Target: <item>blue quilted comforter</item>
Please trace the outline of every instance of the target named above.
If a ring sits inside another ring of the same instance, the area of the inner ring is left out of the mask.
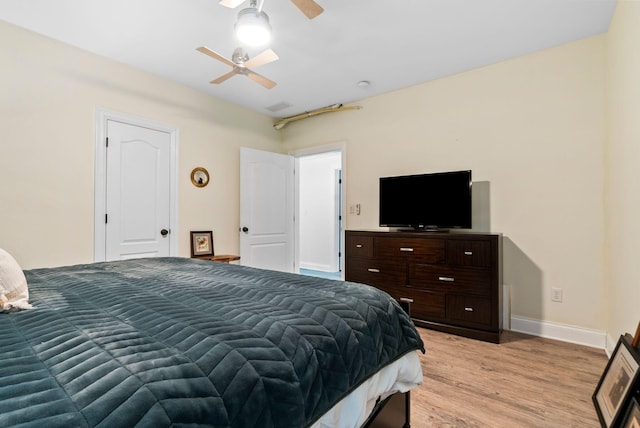
[[[0,314],[0,426],[64,427],[89,426],[120,427],[210,426],[219,427],[307,427],[376,371],[409,352],[424,347],[409,317],[385,294],[367,286],[225,264],[181,258],[159,258],[102,263],[26,271],[33,310]]]

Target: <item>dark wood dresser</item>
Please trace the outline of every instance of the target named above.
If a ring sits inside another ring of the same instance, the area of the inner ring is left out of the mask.
[[[364,283],[384,290],[396,299],[412,299],[411,315],[416,325],[486,341],[499,343],[502,321],[502,243],[500,234],[423,232],[345,231],[345,280]]]

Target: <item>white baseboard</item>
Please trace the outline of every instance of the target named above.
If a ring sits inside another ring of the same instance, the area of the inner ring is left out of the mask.
[[[610,358],[613,353],[613,352],[618,341],[617,339],[614,340],[609,333],[607,333],[606,338],[606,342],[605,351],[608,357]]]
[[[517,316],[511,316],[511,330],[523,333],[562,341],[572,343],[603,349],[610,355],[617,341],[614,343],[606,332],[567,325],[523,317]],[[608,350],[611,346],[611,351]]]
[[[326,272],[334,272],[338,269],[332,270],[330,265],[310,262],[303,262],[301,261],[299,265],[301,269],[305,269],[321,271]]]

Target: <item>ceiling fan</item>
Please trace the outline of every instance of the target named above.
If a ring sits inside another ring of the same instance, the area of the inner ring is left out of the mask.
[[[197,48],[197,50],[232,67],[232,71],[221,76],[211,81],[212,84],[219,84],[237,74],[246,76],[267,89],[272,89],[277,83],[255,72],[251,69],[279,59],[280,58],[269,48],[250,60],[248,56],[241,47],[234,50],[231,61],[205,46]]]
[[[322,13],[325,10],[313,0],[291,0],[298,9],[303,13],[310,19],[313,19]],[[220,4],[227,7],[232,8],[236,8],[246,0],[220,0]]]

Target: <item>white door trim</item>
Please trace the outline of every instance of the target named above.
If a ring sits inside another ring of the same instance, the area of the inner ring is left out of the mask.
[[[345,269],[344,271],[344,232],[347,228],[346,221],[346,204],[347,174],[347,145],[345,141],[336,143],[310,147],[290,151],[287,153],[295,158],[295,170],[299,171],[299,162],[298,158],[306,156],[331,152],[341,152],[342,184],[342,198],[340,202],[342,215],[342,227],[339,252],[343,255],[340,259],[341,264],[340,269],[342,273],[342,279],[344,279]],[[300,260],[300,237],[299,222],[295,221],[294,242],[295,261],[294,259],[295,272],[299,272]],[[294,185],[294,210],[296,219],[300,218],[299,193],[299,174],[296,173]]]
[[[106,257],[105,221],[106,207],[106,150],[107,120],[113,120],[135,126],[143,127],[163,132],[170,134],[170,219],[170,256],[177,256],[178,230],[178,195],[177,176],[179,132],[177,128],[141,118],[118,112],[108,110],[100,107],[96,107],[95,114],[95,153],[94,176],[94,262],[105,261]]]

